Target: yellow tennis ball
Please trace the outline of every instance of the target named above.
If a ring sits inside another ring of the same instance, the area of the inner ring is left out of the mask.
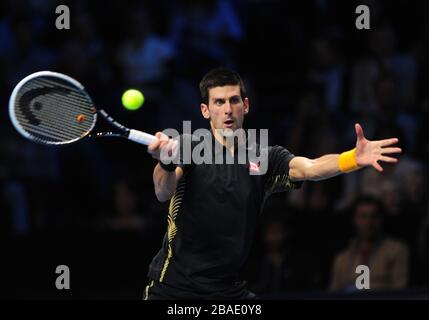
[[[124,92],[122,96],[122,103],[125,108],[129,110],[136,110],[140,108],[144,102],[145,98],[141,91],[134,89],[129,89]]]

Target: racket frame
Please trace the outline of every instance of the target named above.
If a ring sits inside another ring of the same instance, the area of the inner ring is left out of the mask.
[[[40,71],[29,75],[21,80],[15,87],[9,100],[9,115],[15,129],[25,138],[43,145],[64,145],[71,144],[86,138],[115,137],[121,137],[138,143],[147,145],[157,139],[155,136],[138,130],[127,128],[113,119],[105,110],[96,108],[91,97],[85,89],[83,85],[76,80],[68,76],[61,73],[49,71]],[[83,92],[91,103],[94,116],[92,123],[89,129],[81,136],[67,141],[53,142],[40,141],[22,128],[15,114],[15,104],[17,95],[19,91],[28,81],[41,76],[46,76],[57,77],[67,82],[69,82]],[[120,133],[114,133],[110,131],[104,132],[93,132],[99,115],[102,117],[113,127],[117,129]]]
[[[57,77],[66,81],[70,82],[80,90],[82,90],[92,103],[91,98],[85,89],[83,85],[76,80],[66,75],[60,73],[49,71],[40,71],[29,75],[21,80],[15,87],[13,91],[9,100],[9,115],[13,125],[18,132],[24,137],[32,141],[45,145],[64,145],[73,143],[83,139],[91,133],[94,128],[97,121],[97,113],[94,109],[94,118],[91,125],[90,129],[85,133],[81,136],[71,140],[56,142],[43,142],[39,141],[33,137],[30,133],[26,132],[21,126],[15,114],[15,104],[17,95],[20,89],[29,81],[35,78],[43,76],[48,76]]]

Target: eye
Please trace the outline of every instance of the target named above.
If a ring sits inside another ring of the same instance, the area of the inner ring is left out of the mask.
[[[230,102],[232,104],[237,104],[241,102],[241,98],[238,96],[233,96],[235,97],[231,97]]]
[[[224,103],[224,101],[219,99],[220,100],[215,100],[215,105],[218,106],[222,106]]]

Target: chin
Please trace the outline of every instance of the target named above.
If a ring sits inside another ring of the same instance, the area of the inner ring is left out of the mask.
[[[224,137],[228,137],[234,135],[234,133],[236,129],[234,128],[222,128],[221,130],[220,128],[220,132]]]

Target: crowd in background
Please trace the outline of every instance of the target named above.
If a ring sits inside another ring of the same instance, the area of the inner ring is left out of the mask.
[[[200,114],[198,85],[201,78],[211,68],[223,66],[237,70],[244,78],[250,101],[250,113],[245,121],[246,128],[269,128],[270,143],[284,146],[294,154],[312,157],[349,150],[355,145],[354,123],[361,123],[368,139],[399,138],[403,152],[397,165],[385,164],[383,173],[368,169],[316,183],[305,183],[301,189],[273,196],[265,208],[254,250],[244,273],[255,291],[261,293],[327,290],[349,292],[356,276],[353,269],[356,264],[368,263],[374,271],[374,288],[385,290],[429,286],[426,268],[429,264],[429,204],[426,184],[429,147],[427,119],[429,114],[429,1],[385,1],[371,0],[353,1],[327,0],[283,1],[240,0],[119,1],[27,1],[5,0],[0,3],[0,225],[1,240],[15,237],[32,237],[54,230],[80,232],[94,231],[153,234],[162,235],[165,230],[167,205],[156,202],[151,179],[154,162],[147,154],[145,148],[129,142],[110,140],[89,141],[59,148],[49,148],[26,141],[11,126],[7,112],[8,97],[16,83],[25,76],[40,69],[58,71],[78,79],[89,91],[97,105],[101,105],[115,118],[128,126],[150,132],[171,128],[182,129],[182,120],[191,120],[193,129],[209,126]],[[146,102],[139,111],[127,111],[119,105],[122,92],[129,87],[139,88],[145,94]],[[69,5],[71,17],[70,30],[55,29],[55,7],[60,4]],[[371,30],[357,30],[355,9],[358,4],[368,4],[371,14]],[[147,244],[158,250],[161,242]]]

